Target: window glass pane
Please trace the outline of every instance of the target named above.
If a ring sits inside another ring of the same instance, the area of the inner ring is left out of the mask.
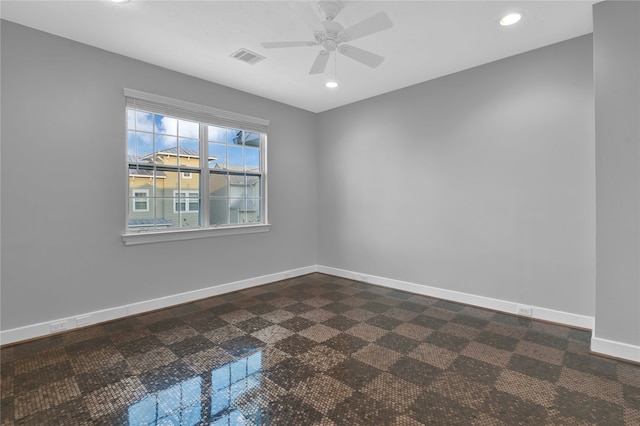
[[[231,144],[242,145],[243,132],[239,130],[233,129],[228,129],[227,134],[227,144]]]
[[[136,119],[134,125],[129,127],[139,131],[149,132],[149,133],[153,132],[153,114],[141,111],[136,111]]]
[[[156,181],[156,195],[157,199],[156,204],[156,212],[157,220],[163,222],[165,227],[169,227],[174,228],[180,226],[179,215],[174,211],[175,205],[173,200],[174,194],[178,190],[179,172],[168,170],[159,170]]]
[[[138,210],[134,209],[135,203],[140,200],[130,196],[129,203],[128,230],[132,231],[151,230],[155,228],[154,217],[154,204],[151,198],[147,201],[147,210]]]
[[[228,166],[227,166],[229,170],[242,170],[243,164],[243,150],[242,146],[236,145],[228,145],[227,150],[228,148]]]
[[[173,136],[159,135],[154,136],[156,150],[155,151],[155,159],[156,163],[160,164],[171,165],[177,165],[177,137]]]
[[[256,172],[260,171],[260,149],[245,147],[244,154],[245,170],[249,171]]]
[[[135,111],[131,108],[127,108],[127,129],[132,130],[136,129],[135,128],[135,118],[134,120],[135,115]]]
[[[188,194],[195,193],[199,196],[200,188],[200,184],[199,173],[194,171],[189,172],[191,176],[186,178],[185,179],[184,172],[180,172],[180,188],[181,192]]]
[[[244,199],[230,198],[229,201],[229,223],[234,224],[243,223],[243,220],[241,220],[241,216],[244,216]]]
[[[248,223],[255,223],[260,222],[261,218],[260,211],[260,198],[251,198],[247,200],[247,209],[246,214]]]
[[[244,175],[229,175],[230,189],[230,194],[229,192],[230,197],[243,197],[246,189],[246,179]]]
[[[223,174],[217,174],[211,173],[209,179],[209,186],[210,196],[215,197],[224,197],[228,196],[228,186],[229,180],[227,175]]]
[[[177,144],[177,136],[159,135],[155,135],[156,150],[159,152],[167,151],[168,152],[172,152],[175,156]]]
[[[154,129],[156,133],[168,135],[177,135],[178,120],[175,118],[165,116],[156,114],[154,117]]]
[[[230,217],[233,223],[247,223],[247,198],[230,198]]]
[[[260,134],[252,132],[245,132],[244,135],[244,145],[248,147],[252,147],[259,148],[260,146]]]
[[[180,219],[179,212],[173,212],[176,205],[176,200],[173,198],[156,198],[155,203],[157,228],[175,228],[180,226]]]
[[[180,158],[180,165],[184,166],[193,167],[199,167],[199,141],[191,139],[179,138]]]
[[[199,139],[199,124],[196,122],[184,120],[178,120],[178,136],[195,139]]]
[[[167,176],[166,172],[157,170],[152,173],[152,177],[149,178],[150,184],[153,188],[150,192],[150,197],[154,197],[159,195],[162,196],[166,182]]]
[[[173,198],[172,217],[180,227],[192,227],[200,225],[200,205],[199,174],[194,172],[191,180],[181,178],[181,190],[174,189],[172,194]]]
[[[174,191],[178,190],[179,173],[175,171],[161,170],[157,172],[156,189],[156,197],[172,198],[174,195]]]
[[[132,196],[134,191],[141,191],[146,190],[153,197],[153,181],[154,171],[150,169],[143,166],[129,165],[129,195]]]
[[[127,136],[127,155],[130,162],[150,162],[150,156],[153,152],[153,139],[151,134],[128,131]]]
[[[226,145],[214,143],[208,143],[209,155],[209,168],[215,168],[222,169],[226,168],[226,157],[227,159],[226,149],[227,149]]]
[[[208,141],[213,142],[226,143],[227,137],[227,129],[222,127],[213,126],[209,125],[207,131],[208,129]]]
[[[140,160],[146,162],[152,162],[153,160],[152,155],[154,151],[154,146],[153,137],[151,134],[143,133],[137,133],[136,140],[137,138],[137,145],[138,155]]]
[[[225,197],[214,197],[210,199],[210,224],[215,225],[223,225],[229,223],[228,214],[229,216],[228,199]]]
[[[137,162],[139,159],[137,152],[137,144],[136,133],[132,131],[127,131],[127,154],[128,162]]]
[[[260,177],[256,176],[247,176],[247,183],[245,188],[245,192],[247,197],[261,197],[261,181]]]
[[[155,135],[156,147],[156,151],[161,152],[166,151],[171,152],[175,155],[176,151],[176,147],[178,146],[178,136],[160,135]]]

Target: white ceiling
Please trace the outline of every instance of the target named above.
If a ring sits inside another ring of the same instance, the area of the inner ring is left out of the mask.
[[[302,8],[309,7],[318,13],[318,1],[132,1],[118,5],[107,0],[79,1],[0,1],[1,18],[7,20],[224,85],[315,112],[323,111],[592,32],[592,5],[598,1],[345,1],[336,21],[347,27],[382,11],[386,12],[394,24],[393,28],[353,41],[352,45],[383,55],[387,59],[376,69],[369,68],[342,55],[331,59],[324,75],[308,75],[309,70],[320,48],[316,46],[281,49],[263,49],[261,41],[313,41],[313,29]],[[229,57],[241,47],[266,56],[266,60],[252,66]],[[511,27],[502,27],[497,22],[509,11],[520,11],[523,15],[521,22]],[[334,73],[336,64],[339,89],[326,89],[324,84]]]

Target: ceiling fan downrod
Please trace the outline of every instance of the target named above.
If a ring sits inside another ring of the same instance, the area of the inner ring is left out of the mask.
[[[327,21],[332,21],[342,9],[342,2],[337,0],[321,0],[318,6],[319,11],[322,13]]]

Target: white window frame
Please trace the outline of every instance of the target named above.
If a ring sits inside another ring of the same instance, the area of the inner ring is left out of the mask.
[[[203,222],[199,228],[140,229],[131,229],[126,225],[122,238],[125,245],[130,245],[211,237],[267,232],[271,228],[268,221],[267,174],[267,132],[269,121],[258,118],[174,99],[162,96],[125,88],[124,93],[126,101],[125,118],[126,123],[126,110],[131,107],[169,116],[199,122],[201,131],[200,162],[200,167],[198,175],[200,179],[200,216]],[[261,134],[261,187],[260,222],[217,225],[208,224],[209,216],[208,184],[209,186],[208,144],[206,138],[206,129],[208,125],[238,129]],[[129,222],[129,205],[127,204],[125,225]],[[128,158],[125,163],[128,175],[129,163]],[[179,188],[176,192],[189,192]],[[174,200],[174,210],[178,201]],[[147,199],[147,207],[151,200]],[[180,213],[190,213],[186,211]]]
[[[132,194],[131,198],[132,202],[132,212],[149,212],[149,189],[137,189],[132,189]],[[136,202],[144,201],[146,205],[146,208],[140,209],[136,207]],[[144,196],[138,198],[137,194],[144,194]]]

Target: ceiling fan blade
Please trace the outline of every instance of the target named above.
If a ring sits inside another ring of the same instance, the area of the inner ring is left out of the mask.
[[[344,41],[352,41],[374,33],[382,31],[393,27],[393,23],[385,12],[381,12],[375,15],[374,15],[369,18],[343,30],[343,34],[345,37]]]
[[[324,72],[326,68],[330,55],[328,51],[321,50],[315,60],[308,74],[320,74]]]
[[[342,54],[354,60],[370,67],[375,68],[383,62],[385,58],[374,53],[352,46],[343,44],[339,47],[338,51]]]
[[[273,48],[299,47],[314,46],[318,44],[314,41],[294,41],[288,42],[262,42],[261,44],[263,47],[268,49]]]

